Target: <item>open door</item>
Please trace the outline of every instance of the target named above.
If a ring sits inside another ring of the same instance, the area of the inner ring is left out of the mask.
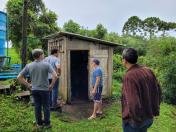
[[[90,67],[90,63],[93,58],[95,58],[99,60],[100,62],[100,67],[102,68],[103,72],[103,89],[102,96],[108,96],[108,50],[90,50],[89,59],[89,67]],[[89,73],[89,95],[91,95],[90,92],[92,87],[91,84],[92,76],[91,78],[92,73],[92,69],[90,68]],[[91,96],[89,96],[89,99],[91,99]]]
[[[88,63],[88,55],[89,51],[87,50],[74,50],[70,51],[70,74],[71,78],[70,82],[71,94],[70,93],[71,101],[79,100],[83,100],[87,101],[88,99],[88,71],[87,67]]]

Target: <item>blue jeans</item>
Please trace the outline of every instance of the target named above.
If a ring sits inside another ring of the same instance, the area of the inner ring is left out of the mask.
[[[128,123],[124,123],[124,120],[123,123],[123,132],[147,132],[147,129],[152,125],[153,121],[153,119],[149,119],[145,120],[141,125],[133,125]]]
[[[59,79],[57,79],[53,88],[51,92],[50,93],[50,106],[54,108],[57,107],[58,91],[59,89],[58,90],[59,83]],[[53,80],[49,79],[49,83],[51,83],[51,81]]]
[[[44,123],[45,125],[49,125],[50,123],[50,113],[49,98],[49,91],[33,90],[32,93],[33,99],[34,97],[35,109],[35,114],[36,122],[38,125],[42,125]],[[42,119],[42,109],[43,107],[44,117],[44,122]]]

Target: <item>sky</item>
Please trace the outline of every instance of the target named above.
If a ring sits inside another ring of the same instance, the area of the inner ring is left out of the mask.
[[[172,22],[176,22],[176,0],[43,0],[47,8],[55,12],[58,16],[58,21],[57,21],[59,26],[62,27],[64,23],[71,19],[82,26],[89,29],[95,29],[97,24],[101,23],[102,24],[107,28],[108,32],[115,32],[121,34],[124,23],[128,20],[128,18],[135,15],[142,19],[142,20],[148,17],[158,17],[163,20],[165,21]],[[0,10],[4,10],[7,0],[0,0]]]

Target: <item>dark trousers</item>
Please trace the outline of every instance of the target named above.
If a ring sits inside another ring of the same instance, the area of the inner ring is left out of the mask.
[[[153,121],[153,119],[149,119],[145,120],[141,125],[132,125],[128,123],[124,123],[123,121],[123,132],[147,132],[147,129],[152,125]]]
[[[32,93],[33,99],[34,97],[35,109],[35,114],[36,122],[38,125],[42,125],[44,123],[45,125],[49,125],[50,123],[50,112],[49,97],[49,91],[33,90]],[[42,109],[43,107],[44,119],[45,120],[42,120]]]

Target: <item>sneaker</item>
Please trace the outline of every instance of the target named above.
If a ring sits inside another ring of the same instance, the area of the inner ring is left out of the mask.
[[[40,125],[35,122],[37,121],[33,121],[33,126],[37,128],[38,129],[39,129],[43,128],[43,124]]]
[[[59,106],[55,107],[50,107],[50,111],[57,111],[62,112],[62,108]]]
[[[43,128],[43,125],[38,125],[37,123],[36,127],[39,129]]]
[[[44,125],[45,130],[46,129],[48,129],[52,128],[52,125],[51,124],[47,125]]]

